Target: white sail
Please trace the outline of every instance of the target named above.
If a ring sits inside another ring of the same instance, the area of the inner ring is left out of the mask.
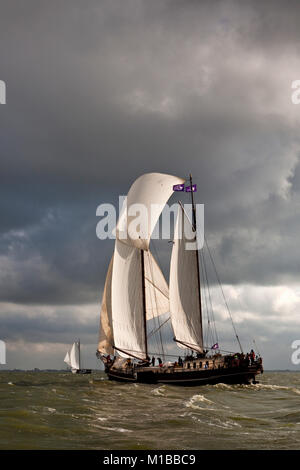
[[[123,357],[129,357],[132,355],[142,358],[146,357],[146,350],[144,324],[143,296],[142,281],[142,263],[141,258],[142,254],[141,250],[126,244],[116,239],[113,262],[112,285],[112,314],[113,324],[114,344],[119,354]]]
[[[80,369],[80,357],[79,342],[74,342],[69,354],[70,356],[70,365],[72,368],[73,369]]]
[[[100,317],[99,341],[98,346],[98,351],[104,354],[114,355],[113,342],[112,315],[111,302],[111,290],[112,278],[113,256],[109,265],[109,266],[104,287]]]
[[[186,180],[170,175],[158,173],[149,173],[141,176],[132,184],[127,196],[127,204],[126,211],[123,207],[117,226],[117,238],[130,245],[145,250],[149,249],[150,238],[156,224],[163,208],[173,192],[173,185],[181,184]],[[143,217],[140,217],[137,205],[141,205],[146,209],[143,213]],[[140,229],[137,234],[136,225],[133,221],[139,217],[138,225]],[[132,209],[134,213],[135,207],[137,210],[137,214],[131,214]]]
[[[186,250],[186,242],[191,243],[195,237],[191,224],[180,205],[178,213],[175,230],[174,243],[171,256],[169,293],[170,299],[170,312],[173,329],[178,346],[184,349],[190,347],[200,352],[204,351],[203,350],[202,327],[200,315],[200,304],[198,274],[196,250]]]
[[[153,256],[149,250],[148,252],[144,252],[144,261],[145,283],[146,310],[146,314],[147,320],[149,320],[163,314],[169,312],[169,291],[168,286],[163,274]]]
[[[67,363],[68,366],[71,367],[71,364],[69,350],[66,354],[65,359],[64,357],[64,362]]]

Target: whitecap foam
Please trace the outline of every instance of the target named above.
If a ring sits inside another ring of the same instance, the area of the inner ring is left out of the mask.
[[[295,387],[290,387],[281,385],[269,384],[264,384],[258,383],[260,384],[253,384],[244,386],[251,389],[263,390],[267,390],[278,391],[276,390],[285,391],[290,391],[299,395],[300,395],[300,389],[299,389]]]
[[[130,433],[134,431],[126,429],[125,428],[113,427],[99,426],[101,425],[92,424],[91,426],[95,427],[109,431],[125,433]]]
[[[200,394],[196,394],[198,395],[193,395],[185,404],[185,406],[190,408],[202,410],[214,410],[214,408],[203,407],[199,406],[198,402],[199,403],[203,403],[205,406],[205,404],[214,405],[214,402],[208,399],[202,395]]]
[[[47,407],[45,408],[48,412],[52,413],[55,413],[57,410],[54,408]]]
[[[165,392],[165,390],[164,386],[159,386],[161,387],[156,388],[151,391],[151,393],[157,396],[163,396]]]

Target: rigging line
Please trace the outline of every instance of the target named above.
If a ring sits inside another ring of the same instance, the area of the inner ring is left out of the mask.
[[[145,280],[146,280],[165,297],[169,300],[169,296],[156,286],[153,281],[152,281],[146,276],[145,275]]]
[[[209,289],[208,276],[205,267],[204,254],[203,250],[201,250],[202,268],[204,281],[206,281],[206,284],[204,284],[205,288],[205,297],[207,308],[208,328],[207,337],[207,344],[209,341],[209,337],[213,345],[215,343],[213,335],[213,329],[209,311],[208,302],[207,298],[210,297]],[[211,299],[210,298],[210,303],[211,311],[212,311]]]
[[[148,338],[149,338],[156,333],[169,321],[171,317],[168,317],[158,328],[153,330],[148,334]]]
[[[208,278],[206,263],[205,258],[204,251],[203,253],[203,260],[205,272],[206,273],[207,285],[208,292],[210,304],[211,309],[211,313],[213,322],[213,326],[216,339],[217,344],[219,341],[217,332],[216,325],[213,308],[212,303],[210,290]]]
[[[259,355],[260,356],[261,356],[260,352],[256,343],[255,339],[253,339],[253,344],[254,342],[255,348],[256,348]]]
[[[191,345],[189,346],[185,343],[180,341],[175,338],[174,337],[174,341],[178,342],[184,345],[189,349],[194,349],[194,350],[196,349],[190,347],[193,346],[193,345],[192,343],[188,343]],[[226,352],[232,354],[237,354],[236,352],[220,349],[217,350],[219,351]],[[203,346],[203,349],[211,350],[214,351],[215,349],[211,347]],[[194,345],[194,346],[198,346],[196,345]]]
[[[231,313],[231,312],[227,303],[226,299],[222,286],[216,267],[209,247],[206,238],[204,234],[204,236],[205,242],[207,247],[210,258],[216,275],[222,294],[227,310],[229,314],[234,331],[235,335],[242,353],[243,353],[243,350],[235,327]]]
[[[115,345],[114,348],[118,351],[122,352],[139,360],[145,361],[144,360],[146,359],[139,357],[138,357],[130,353],[143,353],[140,351],[130,350],[126,350],[118,348]],[[160,354],[156,352],[152,352],[148,351],[148,355],[159,356],[160,356]],[[171,354],[165,353],[165,356],[168,357],[178,357],[178,354]],[[129,351],[131,352],[128,352]]]

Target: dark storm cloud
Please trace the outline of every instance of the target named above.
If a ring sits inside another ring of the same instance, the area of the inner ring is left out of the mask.
[[[184,176],[191,171],[198,186],[197,200],[205,205],[206,236],[213,248],[222,281],[226,283],[278,284],[297,281],[300,252],[298,245],[299,221],[299,138],[300,108],[291,104],[291,81],[299,79],[300,9],[298,2],[253,2],[217,1],[208,3],[192,1],[88,1],[85,5],[76,1],[29,1],[22,3],[14,0],[1,7],[0,24],[0,78],[7,84],[7,104],[0,107],[1,170],[0,175],[0,299],[5,302],[59,305],[97,302],[103,287],[105,273],[113,248],[112,241],[102,242],[96,238],[96,207],[103,202],[117,203],[118,194],[125,194],[135,178],[145,172],[159,171]],[[161,255],[164,271],[168,272],[169,245]]]

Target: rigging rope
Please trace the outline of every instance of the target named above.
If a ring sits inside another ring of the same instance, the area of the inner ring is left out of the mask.
[[[216,275],[222,294],[228,313],[231,320],[232,325],[235,333],[235,335],[241,351],[243,354],[243,350],[237,333],[233,320],[229,307],[227,303],[226,299],[222,286],[216,267],[209,247],[205,235],[204,237],[205,241],[210,258]]]

